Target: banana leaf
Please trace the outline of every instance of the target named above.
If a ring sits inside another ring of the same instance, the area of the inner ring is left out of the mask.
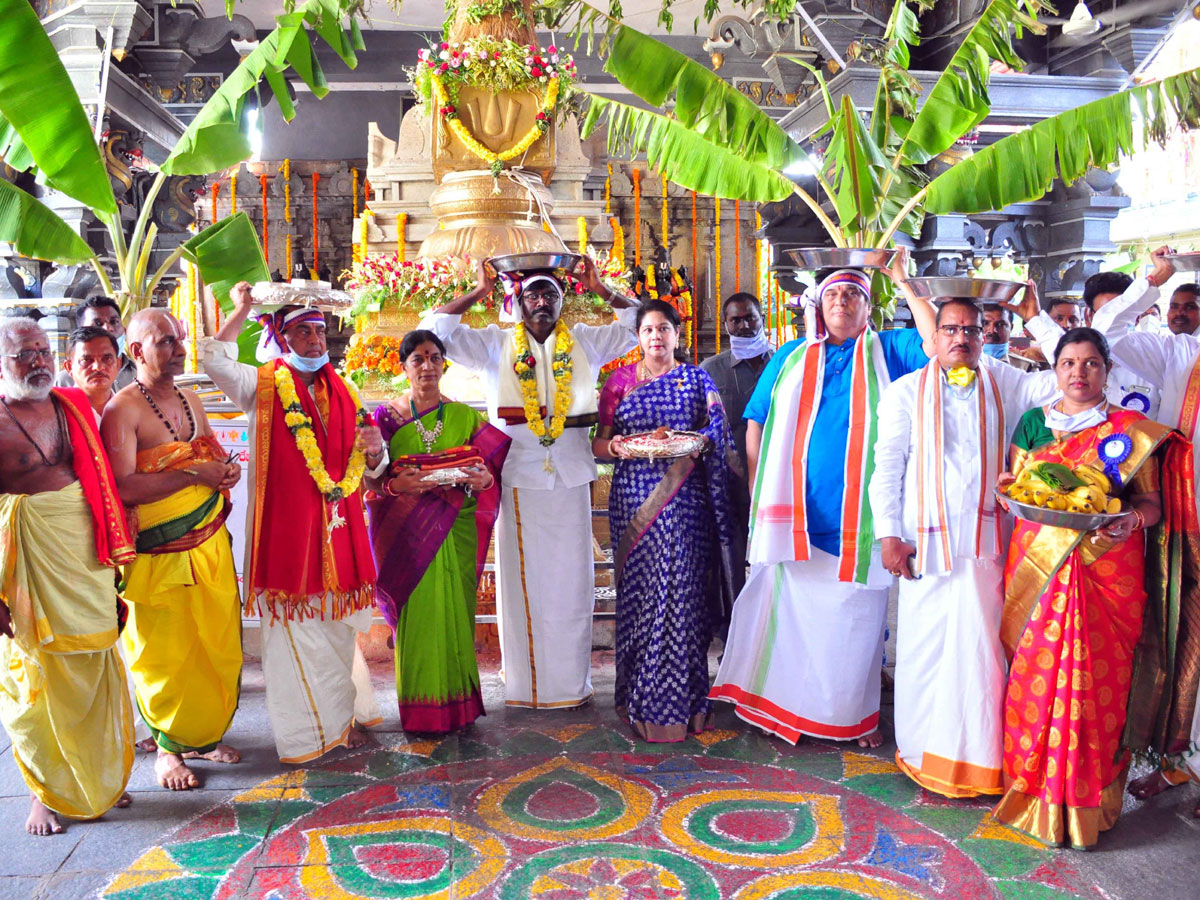
[[[612,155],[634,157],[640,152],[645,152],[648,164],[679,185],[706,195],[723,198],[758,202],[779,201],[793,194],[793,183],[774,168],[745,158],[705,138],[676,121],[659,114],[593,95],[589,98],[587,111],[582,127],[582,136],[587,137],[606,122],[608,152]]]
[[[13,168],[24,172],[35,165],[46,183],[89,207],[102,217],[116,215],[115,198],[89,120],[67,72],[28,0],[0,0],[0,155]]]
[[[1200,128],[1200,67],[1146,86],[1141,86],[1103,98],[1038,122],[1025,131],[1010,135],[979,151],[931,181],[925,203],[928,213],[972,213],[1002,209],[1010,204],[1042,198],[1057,177],[1069,184],[1085,174],[1090,167],[1108,167],[1134,150],[1133,103],[1137,103],[1142,114],[1145,133],[1153,139],[1164,140],[1176,121],[1181,128]]]
[[[850,96],[846,94],[842,96],[841,108],[831,122],[832,137],[822,160],[826,180],[834,191],[833,201],[843,230],[850,234],[861,234],[873,225],[878,215],[880,192],[880,175],[887,167],[887,161],[867,130]]]
[[[222,311],[228,315],[233,310],[230,289],[240,281],[256,282],[269,280],[270,276],[255,228],[244,211],[214,223],[184,243],[184,258],[196,265],[204,282],[213,292]],[[256,366],[255,351],[261,327],[253,323],[247,323],[238,337],[239,361]]]
[[[1034,18],[1043,5],[1042,0],[991,0],[968,32],[930,92],[903,140],[894,159],[896,164],[922,165],[952,146],[954,142],[980,124],[990,111],[989,86],[991,62],[995,60],[1017,70],[1025,65],[1012,46],[1011,26],[1028,28],[1036,33],[1044,33],[1045,27]]]
[[[277,16],[276,26],[234,70],[199,112],[162,166],[163,171],[173,175],[203,175],[227,169],[250,157],[252,150],[242,125],[242,116],[246,99],[264,78],[278,101],[283,118],[290,122],[296,113],[283,74],[290,67],[319,99],[328,93],[328,86],[307,33],[310,27],[326,40],[350,68],[357,66],[353,38],[346,37],[341,25],[341,16],[351,14],[342,9],[358,9],[344,0],[308,0],[297,11]]]
[[[7,181],[0,179],[0,243],[12,243],[19,255],[65,264],[72,264],[93,260],[95,253],[87,244],[65,221],[34,197]]]

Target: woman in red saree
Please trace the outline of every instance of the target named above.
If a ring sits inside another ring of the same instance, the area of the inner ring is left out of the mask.
[[[1016,473],[1028,462],[1058,462],[1073,468],[1084,463],[1105,471],[1119,493],[1125,514],[1097,532],[1086,533],[1017,520],[1011,540],[1005,574],[1006,594],[1000,634],[1011,662],[1004,707],[1004,773],[1007,790],[993,816],[1049,844],[1088,848],[1118,820],[1130,755],[1121,742],[1147,595],[1144,582],[1146,551],[1144,529],[1160,522],[1159,457],[1175,442],[1171,430],[1135,412],[1108,406],[1103,392],[1111,362],[1106,340],[1092,329],[1078,328],[1065,333],[1056,350],[1055,365],[1062,399],[1025,413],[1013,436],[1011,468]]]

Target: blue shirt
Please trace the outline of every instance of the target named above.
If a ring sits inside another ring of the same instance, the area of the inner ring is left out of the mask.
[[[856,341],[846,341],[839,345],[826,344],[824,376],[821,398],[814,421],[807,460],[806,487],[806,503],[809,537],[813,544],[827,553],[838,555],[840,551],[841,515],[844,491],[844,473],[848,436],[853,352]],[[878,336],[890,379],[894,380],[927,365],[928,359],[923,350],[923,340],[916,329],[879,331]],[[765,425],[775,383],[787,358],[804,344],[804,338],[783,345],[773,356],[758,379],[755,389],[744,411],[745,418]]]

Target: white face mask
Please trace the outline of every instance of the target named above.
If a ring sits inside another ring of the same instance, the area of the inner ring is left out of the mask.
[[[757,333],[751,337],[729,336],[731,354],[735,359],[742,360],[760,357],[768,352],[770,345],[764,329],[760,327]]]
[[[1158,316],[1148,315],[1139,320],[1134,327],[1134,331],[1149,333],[1156,333],[1161,329],[1162,324]]]
[[[1096,406],[1071,415],[1066,414],[1058,408],[1058,403],[1052,404],[1047,411],[1045,421],[1046,426],[1053,431],[1075,433],[1103,423],[1107,418],[1107,403],[1103,402]]]
[[[294,352],[290,352],[286,358],[287,364],[300,371],[308,373],[315,373],[329,363],[329,356],[327,352],[318,357],[313,358],[301,356]]]

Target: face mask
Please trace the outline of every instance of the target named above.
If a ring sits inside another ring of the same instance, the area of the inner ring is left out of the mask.
[[[769,342],[764,330],[761,327],[753,337],[739,337],[731,335],[729,337],[731,354],[735,359],[742,360],[760,357],[769,351]]]
[[[1008,341],[1003,343],[997,344],[987,343],[983,344],[983,352],[987,355],[994,358],[1004,360],[1008,355],[1009,345]]]
[[[123,333],[117,337],[118,357],[125,355],[126,349],[126,335]]]
[[[286,358],[286,363],[299,371],[307,373],[315,373],[329,363],[329,356],[327,352],[318,357],[314,358],[300,356],[294,352],[290,352]]]
[[[1146,316],[1134,325],[1134,331],[1150,333],[1157,333],[1161,327],[1161,323],[1157,316]]]
[[[1048,428],[1054,431],[1075,433],[1103,423],[1107,418],[1107,403],[1101,403],[1096,406],[1071,415],[1066,414],[1059,409],[1057,404],[1051,405],[1046,414],[1045,423]]]

